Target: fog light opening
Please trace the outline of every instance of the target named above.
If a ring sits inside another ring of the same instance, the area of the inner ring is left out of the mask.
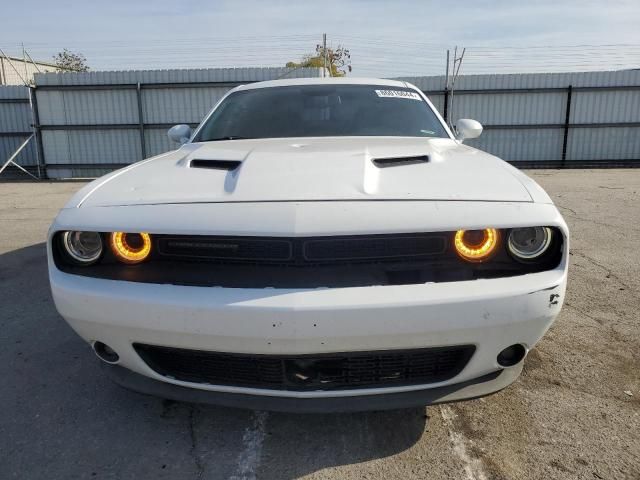
[[[520,344],[515,344],[508,347],[501,351],[497,357],[497,361],[500,366],[506,367],[510,367],[515,365],[522,361],[526,354],[526,350],[524,346]]]
[[[93,349],[96,354],[99,358],[105,362],[110,364],[114,364],[118,363],[120,359],[118,354],[109,346],[99,341],[93,342]]]

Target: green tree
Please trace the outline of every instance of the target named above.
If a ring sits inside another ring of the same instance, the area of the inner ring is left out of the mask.
[[[341,77],[352,71],[350,50],[340,45],[334,49],[327,47],[325,52],[325,48],[319,44],[316,47],[315,54],[311,54],[304,56],[300,62],[287,62],[285,67],[294,68],[299,68],[312,67],[323,68],[325,64],[325,55],[326,53],[326,64],[332,77]]]
[[[65,48],[62,52],[57,53],[53,58],[55,65],[62,70],[67,70],[81,72],[89,71],[86,58],[81,53],[73,53]]]

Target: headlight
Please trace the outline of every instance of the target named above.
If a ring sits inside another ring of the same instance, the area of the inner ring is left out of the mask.
[[[496,249],[499,240],[498,231],[493,228],[488,228],[483,230],[458,230],[455,235],[454,242],[457,253],[465,260],[473,262],[479,262],[488,258]]]
[[[63,233],[62,242],[64,249],[69,257],[76,263],[84,265],[89,265],[95,263],[100,257],[103,250],[103,244],[101,235],[96,232],[74,231],[68,231]]]
[[[507,244],[509,252],[517,259],[522,260],[532,260],[542,255],[547,250],[551,243],[552,237],[552,232],[550,228],[546,227],[527,227],[525,228],[517,228],[510,231]]]
[[[110,234],[110,244],[113,252],[117,259],[124,263],[133,264],[139,263],[145,260],[149,255],[151,251],[151,240],[149,234],[145,233],[136,233],[114,232]]]

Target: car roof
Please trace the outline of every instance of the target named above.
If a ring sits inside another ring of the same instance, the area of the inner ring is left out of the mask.
[[[328,77],[324,78],[321,77],[317,78],[304,78],[282,79],[258,82],[242,85],[233,90],[245,90],[274,87],[305,85],[320,85],[333,84],[356,85],[370,85],[387,87],[414,88],[414,86],[402,81],[373,78],[343,77]]]

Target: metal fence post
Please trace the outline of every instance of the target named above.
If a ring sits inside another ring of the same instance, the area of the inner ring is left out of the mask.
[[[36,91],[36,86],[29,87],[30,97],[33,115],[34,124],[32,125],[35,131],[36,143],[36,153],[38,169],[38,178],[48,178],[43,146],[42,137],[37,98]]]
[[[570,125],[571,104],[572,98],[572,85],[569,85],[567,89],[566,111],[565,114],[564,131],[562,153],[561,161],[562,159],[562,167],[566,166],[565,165],[567,153],[568,137]]]
[[[143,106],[142,101],[141,84],[139,81],[137,84],[136,91],[138,110],[138,118],[139,130],[141,146],[142,159],[145,159],[147,157],[146,150],[145,134],[144,127]]]
[[[447,87],[445,87],[444,92],[444,101],[443,116],[445,121],[448,125],[448,111],[449,95],[449,91]]]

